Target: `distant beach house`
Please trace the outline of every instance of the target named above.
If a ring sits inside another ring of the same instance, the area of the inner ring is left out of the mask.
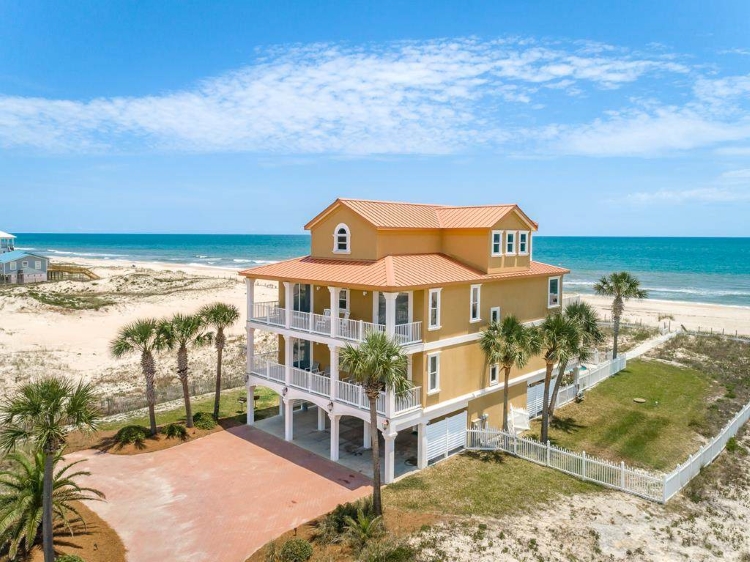
[[[15,249],[15,236],[5,232],[0,231],[0,284],[16,284],[33,283],[47,281],[48,275],[49,259],[43,256]]]
[[[249,404],[256,384],[270,388],[282,397],[286,440],[294,439],[294,403],[317,405],[317,429],[323,432],[330,427],[330,458],[338,462],[340,443],[345,437],[339,426],[342,418],[359,420],[360,450],[370,448],[368,402],[362,388],[350,380],[339,366],[339,350],[348,343],[357,344],[371,331],[383,331],[399,341],[408,357],[408,376],[414,386],[405,396],[383,391],[378,404],[378,425],[383,439],[385,483],[393,481],[395,456],[400,454],[421,468],[463,446],[465,428],[502,424],[503,387],[499,365],[487,365],[477,340],[488,323],[511,313],[525,323],[537,323],[562,306],[565,269],[533,261],[533,236],[539,227],[516,204],[465,207],[338,199],[304,226],[311,232],[311,252],[308,256],[242,271],[248,282],[248,374]],[[508,394],[515,407],[526,408],[528,384],[542,377],[545,362],[537,356],[526,368],[513,371]],[[279,354],[255,355],[254,337],[256,329],[277,333]],[[278,281],[278,301],[254,302],[255,279]],[[247,423],[254,423],[251,407]]]

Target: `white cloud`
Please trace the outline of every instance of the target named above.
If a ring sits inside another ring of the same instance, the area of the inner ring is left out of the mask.
[[[629,195],[625,198],[625,202],[640,204],[667,203],[671,204],[694,203],[721,203],[744,202],[750,201],[750,193],[747,189],[743,190],[734,190],[722,188],[711,187],[709,188],[704,188],[681,190],[661,190],[650,192],[637,192]]]
[[[92,151],[142,149],[207,152],[212,151],[241,151],[296,154],[315,153],[359,154],[418,153],[448,153],[478,146],[495,147],[517,136],[507,115],[513,116],[513,106],[546,105],[537,100],[540,86],[546,85],[574,95],[586,88],[605,90],[621,88],[649,74],[686,73],[690,70],[667,56],[634,54],[602,44],[546,44],[527,39],[485,41],[462,39],[421,42],[402,42],[362,48],[334,45],[279,48],[266,53],[252,65],[225,75],[205,80],[191,89],[156,96],[103,98],[86,101],[0,96],[0,147],[27,147],[47,151]]]

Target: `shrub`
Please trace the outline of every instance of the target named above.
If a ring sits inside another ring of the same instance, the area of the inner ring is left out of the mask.
[[[381,536],[384,532],[383,520],[381,516],[374,516],[371,514],[366,514],[361,507],[358,511],[356,519],[349,516],[345,516],[346,531],[351,546],[360,551],[372,539]]]
[[[206,412],[197,412],[193,417],[193,422],[196,428],[204,430],[210,430],[214,428],[217,424],[211,414]]]
[[[129,425],[120,429],[115,436],[115,441],[121,446],[129,444],[133,444],[138,447],[142,447],[149,433],[148,429],[142,426],[136,425]]]
[[[287,541],[283,544],[279,551],[278,557],[281,562],[304,562],[310,559],[313,553],[313,549],[310,543],[303,539],[295,538]]]
[[[80,557],[76,555],[68,554],[64,554],[55,558],[56,562],[84,562],[84,560]]]
[[[332,511],[328,514],[318,523],[316,537],[321,543],[325,544],[339,542],[346,529],[347,518],[356,518],[360,509],[362,510],[364,514],[370,516],[374,514],[372,504],[372,498],[368,497],[355,502],[340,504]]]
[[[416,557],[416,549],[403,541],[385,540],[372,542],[365,547],[360,554],[359,559],[362,562],[412,562]]]
[[[740,447],[735,437],[732,437],[727,441],[726,446],[726,450],[730,453],[732,453],[737,452]]]
[[[164,435],[169,439],[173,438],[177,438],[184,441],[188,439],[187,428],[183,425],[176,423],[169,423],[163,430]]]

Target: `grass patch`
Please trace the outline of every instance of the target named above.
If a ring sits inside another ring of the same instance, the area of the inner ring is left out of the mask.
[[[385,509],[391,509],[452,515],[500,516],[548,503],[563,496],[594,491],[603,492],[603,488],[573,478],[559,472],[541,467],[530,462],[499,453],[485,452],[467,452],[439,464],[418,474],[407,477],[385,488],[383,493]]]
[[[711,383],[709,377],[693,369],[679,367],[655,361],[636,360],[628,363],[627,368],[616,376],[604,381],[586,394],[584,402],[571,404],[557,410],[550,426],[550,440],[553,444],[576,451],[585,451],[590,454],[616,461],[622,460],[631,465],[669,471],[697,448],[696,435],[706,422],[707,402],[711,394]],[[539,435],[540,421],[534,421],[530,432],[536,439]],[[633,398],[643,398],[647,401],[642,404],[635,403]]]
[[[116,303],[114,301],[95,294],[84,293],[40,292],[33,290],[29,290],[25,295],[47,305],[72,310],[98,310]]]

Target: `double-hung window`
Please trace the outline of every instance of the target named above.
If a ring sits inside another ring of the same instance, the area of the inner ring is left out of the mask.
[[[492,231],[491,250],[491,257],[497,257],[502,256],[502,243],[503,231],[499,230],[494,230],[496,231]]]
[[[427,364],[428,386],[428,393],[435,393],[440,391],[440,357],[439,352],[435,353],[427,354]]]
[[[41,270],[42,267],[41,262],[42,264],[41,260],[35,260],[35,262],[34,269],[39,270]]]
[[[506,247],[505,251],[506,255],[516,255],[516,231],[506,231]]]
[[[499,369],[497,364],[492,364],[494,365],[490,365],[489,372],[489,382],[490,386],[498,384],[499,378]]]
[[[337,225],[334,231],[334,240],[333,253],[348,254],[351,252],[350,245],[350,230],[346,224],[340,223],[342,224]]]
[[[519,233],[518,250],[518,254],[524,256],[529,254],[529,232],[523,231]]]
[[[470,322],[477,322],[481,320],[480,316],[481,308],[481,285],[472,285],[470,289]]]
[[[551,277],[548,281],[548,308],[556,307],[560,305],[560,277]]]
[[[441,296],[441,289],[429,289],[429,315],[428,330],[434,330],[439,329],[441,325],[441,316],[440,312]]]
[[[339,311],[349,311],[349,289],[339,289]]]
[[[10,270],[13,271],[17,270],[17,262],[13,261],[15,262],[10,262]]]
[[[490,322],[492,323],[501,321],[500,320],[500,307],[492,307],[490,310]]]

